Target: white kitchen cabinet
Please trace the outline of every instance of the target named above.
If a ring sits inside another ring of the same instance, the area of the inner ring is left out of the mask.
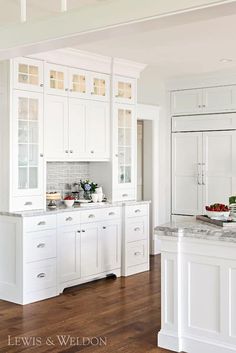
[[[42,195],[43,191],[43,178],[44,174],[43,151],[43,98],[42,93],[15,90],[13,96],[13,141],[13,160],[12,158],[14,175],[13,182],[13,197],[27,197],[28,201],[26,202],[31,202],[30,206],[34,206],[29,197]],[[18,208],[18,202],[13,203],[14,210],[23,210],[24,208]],[[43,203],[38,207],[43,209]]]
[[[97,73],[95,72],[91,72],[90,77],[90,94],[92,99],[94,99],[104,101],[108,101],[110,96],[110,76],[106,74]]]
[[[113,179],[114,195],[121,195],[122,200],[122,194],[127,201],[127,195],[135,198],[135,192],[127,193],[127,190],[135,190],[136,182],[136,122],[136,117],[135,108],[130,105],[116,104],[114,107],[114,137],[113,141],[114,161],[114,168]]]
[[[234,194],[236,183],[236,170],[234,161],[236,160],[236,131],[212,132],[186,133],[179,133],[173,134],[172,143],[172,214],[190,215],[203,214],[205,210],[205,206],[214,203],[223,203],[228,204],[229,196]]]
[[[95,222],[90,224],[81,224],[81,275],[84,277],[95,275],[101,272],[101,261],[100,240],[100,236],[99,227],[98,223]]]
[[[68,71],[68,78],[69,82],[68,86],[69,88],[69,95],[70,97],[79,98],[88,98],[90,86],[89,85],[89,75],[88,71],[76,69],[74,68],[69,68]]]
[[[173,134],[172,139],[172,214],[202,214],[202,177],[201,173],[202,153],[202,133],[184,133],[180,134]]]
[[[136,104],[137,95],[136,90],[136,79],[129,78],[120,76],[115,76],[114,78],[114,82],[113,97],[115,102],[117,103],[132,104]]]
[[[44,126],[44,140],[45,158],[48,160],[53,160],[57,161],[64,160],[68,157],[69,152],[68,139],[68,104],[67,99],[68,98],[54,95],[47,95],[45,98]]]
[[[58,234],[58,249],[59,267],[58,272],[59,270],[59,279],[60,283],[62,283],[78,279],[81,277],[81,244],[80,225],[60,227]]]
[[[120,268],[121,266],[121,224],[119,218],[118,221],[107,221],[103,222],[99,229],[100,235],[99,242],[100,240],[101,262],[101,272],[104,272]]]
[[[229,85],[227,86],[222,86],[205,88],[191,89],[181,90],[172,92],[171,97],[172,115],[190,115],[210,113],[219,113],[232,111],[236,110],[236,85]]]
[[[45,85],[46,93],[49,94],[57,95],[68,96],[69,89],[68,74],[68,70],[66,66],[63,66],[54,64],[50,64],[46,63],[45,66]]]
[[[28,58],[20,57],[22,58],[17,58],[13,60],[13,66],[14,88],[17,89],[26,90],[30,91],[43,92],[44,83],[43,76],[43,61]]]
[[[45,111],[45,120],[44,124],[45,128],[45,155],[47,159],[52,160],[105,160],[109,159],[110,151],[109,139],[110,132],[109,109],[109,104],[105,102],[91,101],[80,99],[69,98],[52,95],[46,96]]]

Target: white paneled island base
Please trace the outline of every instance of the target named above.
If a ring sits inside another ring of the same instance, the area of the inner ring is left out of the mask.
[[[186,222],[173,222],[165,226],[156,228],[157,237],[161,242],[161,268],[162,284],[161,295],[162,299],[161,306],[161,329],[158,335],[158,346],[178,352],[197,353],[225,353],[236,352],[236,228],[226,229],[204,224],[196,221]]]

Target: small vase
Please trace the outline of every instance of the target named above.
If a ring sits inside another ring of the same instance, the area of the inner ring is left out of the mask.
[[[84,199],[87,200],[91,200],[91,195],[90,191],[84,191]]]

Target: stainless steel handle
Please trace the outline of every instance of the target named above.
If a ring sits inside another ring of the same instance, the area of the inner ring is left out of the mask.
[[[73,152],[73,150],[70,150],[71,155]]]
[[[67,88],[65,88],[65,91],[68,92],[70,90]]]
[[[44,157],[44,154],[42,153],[40,153],[40,157]]]
[[[44,273],[39,273],[37,276],[37,278],[42,278],[46,277],[46,274]]]
[[[44,243],[39,243],[37,246],[37,248],[43,248],[47,245]]]
[[[107,215],[112,216],[116,214],[113,212],[109,212],[109,214]]]
[[[120,155],[116,154],[115,153],[115,157],[118,157]]]
[[[138,251],[133,254],[136,256],[138,256],[142,254],[142,253]]]
[[[78,229],[77,233],[81,233],[80,229],[79,231]]]
[[[90,218],[95,218],[95,215],[93,214],[91,214],[87,217]]]
[[[46,225],[46,222],[44,221],[40,221],[38,224],[38,226]]]
[[[42,83],[41,82],[40,87],[44,87],[44,84]]]
[[[103,229],[106,229],[105,225],[104,227],[103,225]]]
[[[72,217],[68,217],[67,219],[66,217],[66,221],[72,221],[74,219]]]
[[[28,206],[32,205],[32,202],[28,201],[27,202],[26,201],[24,205],[26,206]]]
[[[140,227],[137,227],[133,229],[136,231],[140,231],[141,230]]]
[[[67,150],[65,150],[65,153],[69,153],[69,151]]]
[[[199,169],[201,167],[201,163],[198,163],[198,169],[197,181],[198,185],[202,185],[201,175],[201,171]]]
[[[137,209],[136,208],[135,213],[140,213],[142,211],[139,209]]]
[[[94,150],[89,151],[93,154],[94,152]]]
[[[83,234],[85,231],[86,230],[82,230]]]
[[[202,107],[205,108],[206,106],[207,105],[203,104]]]
[[[201,108],[203,106],[199,105],[198,104],[198,108]]]
[[[122,194],[122,197],[128,197],[128,194]]]

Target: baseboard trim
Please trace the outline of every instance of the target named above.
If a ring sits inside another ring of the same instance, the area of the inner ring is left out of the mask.
[[[182,350],[182,341],[177,335],[170,333],[166,333],[162,330],[158,333],[157,340],[157,346],[161,348],[163,348],[174,351],[175,352],[181,352]]]

